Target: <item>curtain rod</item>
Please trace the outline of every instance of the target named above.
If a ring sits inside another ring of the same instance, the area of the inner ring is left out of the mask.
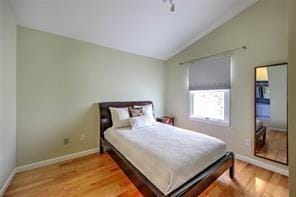
[[[178,63],[181,65],[189,63],[192,63],[200,60],[205,59],[212,57],[221,55],[233,52],[234,51],[242,49],[246,50],[247,48],[246,46],[242,46],[242,47],[235,48],[221,52],[205,56],[201,57],[186,61]]]

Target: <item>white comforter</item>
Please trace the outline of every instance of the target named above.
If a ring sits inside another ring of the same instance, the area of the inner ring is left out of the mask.
[[[223,156],[226,152],[226,144],[220,140],[203,134],[167,125],[157,122],[155,126],[134,130],[127,128],[114,129],[110,127],[105,133],[105,138],[119,151],[161,191],[166,195],[187,181]]]

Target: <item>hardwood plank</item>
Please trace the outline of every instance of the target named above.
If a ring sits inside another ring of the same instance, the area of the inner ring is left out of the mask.
[[[23,196],[21,197],[32,196],[96,196],[111,197],[115,196],[124,197],[138,197],[142,196],[131,182],[107,153],[101,155],[94,154],[60,163],[32,170],[20,173],[17,173],[4,196]],[[250,196],[254,197],[258,196],[283,197],[288,196],[288,178],[284,176],[255,166],[238,160],[236,162],[236,180],[231,180],[226,172],[200,195],[202,197],[229,197]]]

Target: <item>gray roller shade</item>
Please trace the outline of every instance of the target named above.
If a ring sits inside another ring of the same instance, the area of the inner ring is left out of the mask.
[[[226,89],[230,89],[230,56],[224,56],[224,57],[205,59],[189,65],[189,90],[205,90]]]

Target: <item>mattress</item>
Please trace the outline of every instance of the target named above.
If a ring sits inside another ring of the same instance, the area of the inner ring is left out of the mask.
[[[226,151],[226,144],[220,140],[200,133],[179,128],[157,122],[155,126],[132,130],[129,128],[110,128],[105,131],[105,137],[113,146],[143,174],[162,192],[166,195],[186,182],[225,155]]]

